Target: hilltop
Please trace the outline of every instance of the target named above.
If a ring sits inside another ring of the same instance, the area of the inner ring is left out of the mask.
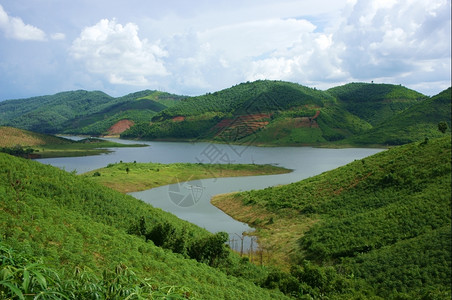
[[[5,125],[42,133],[68,133],[96,135],[108,134],[109,128],[119,121],[128,120],[133,123],[149,120],[158,112],[176,103],[185,97],[162,92],[146,90],[117,98],[112,97],[102,92],[79,90],[59,93],[52,95],[13,100],[0,101],[0,125]]]
[[[444,120],[450,129],[450,102],[440,102],[441,110],[448,113],[433,115],[428,112],[434,108],[426,104],[430,99],[424,95],[399,85],[381,84],[353,83],[323,91],[288,82],[266,80],[244,83],[218,92],[185,99],[174,106],[162,111],[152,118],[152,122],[138,124],[122,134],[123,138],[204,140],[225,143],[234,143],[248,145],[285,145],[296,146],[309,145],[322,146],[333,145],[337,146],[352,145],[396,145],[415,141],[426,136],[434,137],[440,134],[431,129]],[[428,123],[428,127],[417,126],[417,130],[406,133],[406,126],[419,121],[406,118],[406,122],[393,122],[389,130],[383,126],[391,120],[399,120],[407,109],[425,109],[424,123]],[[373,141],[369,136],[373,129],[382,135],[383,139]],[[405,138],[398,140],[390,138],[392,134],[401,135]]]
[[[63,133],[97,135],[116,135],[130,139],[207,141],[248,145],[293,146],[351,146],[356,145],[383,146],[404,144],[428,137],[438,137],[437,127],[439,122],[445,122],[449,133],[451,125],[450,106],[451,98],[447,99],[447,90],[432,98],[400,85],[369,83],[350,83],[323,91],[294,83],[281,81],[258,80],[239,84],[223,90],[194,97],[188,97],[147,90],[116,98],[111,97],[101,92],[76,91],[60,93],[55,95],[16,100],[10,100],[0,103],[0,124],[46,133]],[[409,116],[423,112],[422,122]],[[444,101],[430,102],[439,97],[444,97]]]
[[[218,196],[212,202],[231,216],[258,228],[259,243],[270,261],[291,270],[292,278],[299,281],[298,289],[305,289],[306,282],[314,288],[309,293],[314,296],[334,294],[343,287],[344,278],[354,278],[354,282],[346,285],[344,292],[348,289],[356,289],[353,294],[362,293],[371,298],[375,296],[385,299],[420,299],[424,297],[431,299],[450,299],[451,257],[451,142],[450,135],[437,139],[432,139],[392,148],[372,156],[293,184],[234,194]]]
[[[451,109],[451,87],[437,95],[419,102],[409,107],[405,110],[392,115],[365,133],[359,136],[350,138],[351,142],[357,144],[369,144],[369,143],[394,145],[408,143],[417,140],[422,140],[426,138],[439,137],[443,134],[438,129],[438,123],[442,121],[447,122],[450,129]]]

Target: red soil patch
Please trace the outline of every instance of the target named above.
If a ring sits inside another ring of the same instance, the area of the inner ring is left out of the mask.
[[[251,115],[247,115],[239,116],[233,119],[225,119],[219,122],[214,128],[217,137],[221,136],[228,139],[232,138],[237,139],[242,138],[253,133],[269,124],[269,121],[263,120],[271,117],[271,114],[253,114]]]
[[[185,120],[185,117],[183,116],[177,116],[175,117],[174,118],[173,116],[172,121],[176,122],[180,122]]]
[[[320,112],[318,109],[313,117],[304,117],[294,118],[294,126],[297,128],[302,128],[300,127],[309,128],[319,128],[319,126],[316,120],[315,119],[319,116]]]
[[[134,125],[134,122],[130,120],[121,120],[119,121],[109,128],[108,133],[110,135],[118,135],[130,128],[130,127]]]

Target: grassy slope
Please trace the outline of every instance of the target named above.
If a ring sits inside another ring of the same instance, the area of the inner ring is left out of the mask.
[[[364,280],[374,289],[375,293],[385,298],[395,297],[397,293],[404,293],[409,298],[419,298],[424,294],[433,293],[440,299],[450,298],[451,254],[450,234],[451,220],[451,140],[449,135],[440,139],[430,140],[427,144],[415,143],[391,149],[367,158],[294,184],[257,191],[253,191],[219,197],[213,203],[239,220],[261,227],[257,230],[260,242],[275,260],[292,257],[285,264],[294,264],[300,259],[308,259],[323,264],[336,266],[337,270]]]
[[[387,119],[364,134],[350,139],[354,143],[400,144],[422,140],[426,137],[439,137],[443,134],[438,130],[438,123],[444,120],[448,125],[448,133],[450,133],[451,121],[451,87],[439,94],[431,98],[415,104],[409,108]]]
[[[133,93],[122,97],[116,98],[112,104],[102,110],[84,117],[67,121],[65,132],[69,133],[86,134],[91,134],[95,135],[104,134],[112,125],[121,120],[126,119],[133,121],[134,123],[141,122],[149,122],[155,114],[169,107],[174,105],[185,97],[156,91],[145,90],[140,92]]]
[[[64,131],[62,124],[68,120],[90,114],[100,110],[108,105],[114,99],[106,94],[101,92],[75,91],[64,92],[53,95],[43,96],[24,99],[3,101],[0,105],[0,115],[1,125],[6,125],[38,132],[49,133],[56,133]]]
[[[138,144],[123,144],[97,139],[86,139],[79,141],[75,141],[56,136],[38,133],[6,126],[0,126],[0,148],[13,148],[17,146],[26,147],[30,147],[35,150],[34,155],[40,158],[61,157],[78,156],[95,155],[108,152],[105,148],[124,147],[140,147],[146,145]]]
[[[433,135],[431,123],[436,121],[430,112],[434,109],[428,105],[429,99],[422,94],[399,85],[385,84],[352,83],[323,91],[312,89],[293,83],[277,81],[257,81],[250,83],[245,83],[214,93],[186,99],[178,104],[157,114],[153,119],[153,124],[139,124],[123,134],[125,138],[201,140],[213,140],[219,142],[229,142],[241,144],[276,145],[327,145],[332,144],[338,146],[358,144],[363,145],[385,145],[385,139],[390,141],[401,132],[405,134],[402,140],[390,142],[397,144],[418,140],[418,136]],[[416,106],[423,107],[429,119],[429,127],[419,125],[415,128],[407,128],[403,117],[406,110]],[[243,115],[256,119],[250,122],[243,121]],[[181,116],[186,119],[176,122],[170,119]],[[439,109],[447,109],[447,104],[441,103]],[[255,117],[259,114],[267,114],[269,117]],[[222,123],[230,124],[221,128]],[[390,124],[393,130],[388,130]]]
[[[158,102],[159,100],[171,104],[185,97],[160,92],[147,90],[130,94],[119,98],[114,98],[104,93],[96,91],[90,92],[81,90],[60,93],[53,95],[14,100],[3,101],[0,105],[0,124],[45,133],[59,133],[66,132],[92,134],[101,134],[117,121],[124,118],[140,121],[144,119],[143,112],[154,114],[168,106]],[[151,120],[149,114],[145,120]]]
[[[4,126],[0,126],[0,147],[13,147],[18,145],[23,146],[35,146],[49,144],[55,144],[53,145],[62,144],[68,144],[71,142],[69,140],[49,135],[41,134],[25,130]]]
[[[366,121],[373,125],[376,125],[418,102],[427,98],[426,96],[402,86],[389,84],[350,83],[345,85],[332,88],[327,91],[338,99],[346,110]]]
[[[98,185],[84,178],[70,174],[53,167],[13,157],[0,153],[0,215],[0,233],[2,244],[22,252],[27,256],[42,257],[43,261],[65,276],[71,277],[76,266],[81,268],[88,267],[99,277],[104,270],[112,270],[119,265],[126,265],[142,278],[151,278],[156,286],[173,285],[189,287],[192,293],[203,299],[261,299],[284,298],[282,294],[259,288],[245,279],[229,276],[219,270],[155,246],[141,238],[125,233],[144,215],[149,221],[149,226],[169,222],[178,231],[183,230],[191,239],[211,235],[204,230],[133,198]],[[245,264],[239,272],[243,273],[249,267]]]
[[[287,82],[268,80],[244,83],[215,93],[187,99],[168,109],[161,112],[153,118],[154,124],[140,124],[121,135],[126,138],[135,137],[150,139],[164,139],[172,138],[213,140],[221,142],[248,143],[271,145],[293,145],[322,143],[343,138],[352,134],[358,133],[370,128],[369,124],[339,107],[336,103],[335,98],[328,93],[296,84]],[[314,120],[312,125],[306,126],[306,120],[316,115],[319,110],[320,116]],[[185,120],[178,122],[171,121],[171,118],[185,116]],[[217,126],[223,121],[230,120],[226,128]],[[254,127],[258,122],[268,122],[268,126],[262,125]],[[251,122],[241,120],[243,116],[251,117]],[[256,117],[265,114],[269,117]]]
[[[144,190],[164,185],[192,180],[208,178],[263,175],[288,173],[290,170],[279,167],[268,165],[248,165],[202,164],[180,163],[171,164],[149,163],[119,163],[110,165],[104,168],[94,170],[84,174],[92,180],[103,185],[114,189],[120,192],[125,193]]]

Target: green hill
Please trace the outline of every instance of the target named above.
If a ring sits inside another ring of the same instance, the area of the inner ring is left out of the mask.
[[[46,134],[38,133],[6,126],[0,126],[0,152],[6,153],[17,156],[31,158],[39,158],[62,157],[79,156],[96,155],[112,151],[105,148],[128,147],[141,147],[146,145],[140,144],[123,144],[95,138],[88,138],[76,141],[69,139]]]
[[[442,120],[450,125],[450,101],[437,101],[433,103],[430,98],[400,85],[386,84],[350,83],[323,91],[284,81],[259,80],[239,84],[230,88],[196,97],[187,97],[147,90],[116,98],[111,97],[101,92],[72,91],[49,96],[17,100],[10,100],[0,103],[0,124],[45,133],[63,133],[93,135],[120,135],[124,138],[155,140],[195,140],[248,145],[297,146],[303,145],[324,146],[376,145],[401,144],[439,135],[435,128]]]
[[[12,147],[19,146],[23,147],[30,146],[36,146],[52,144],[52,145],[65,144],[69,144],[73,142],[63,138],[50,135],[42,134],[16,128],[4,126],[0,126],[0,147]]]
[[[124,195],[96,184],[85,178],[68,173],[54,167],[0,153],[0,260],[0,298],[22,299],[18,294],[27,295],[25,299],[39,295],[48,299],[52,293],[58,297],[59,293],[71,299],[126,299],[142,299],[155,291],[155,299],[159,294],[175,294],[173,299],[282,299],[287,298],[280,292],[259,287],[268,275],[267,269],[254,266],[228,250],[224,243],[228,236],[222,233],[213,234],[132,197]]]
[[[70,133],[99,135],[103,134],[113,125],[120,120],[127,119],[133,122],[148,121],[158,112],[176,103],[184,97],[156,91],[146,90],[117,98],[113,98],[102,92],[74,91],[60,93],[53,95],[14,100],[8,100],[0,103],[0,124],[43,133]]]
[[[122,135],[122,137],[129,138],[135,137],[147,139],[159,139],[172,138],[214,140],[220,142],[247,143],[281,145],[293,145],[323,143],[341,139],[365,130],[371,127],[368,123],[351,114],[336,104],[337,100],[328,93],[293,83],[278,81],[260,81],[243,83],[221,91],[197,97],[188,98],[174,106],[161,112],[154,117],[151,124],[138,124]]]
[[[402,86],[398,85],[386,84],[350,83],[345,85],[332,88],[326,91],[339,100],[343,107],[348,111],[373,125],[376,125],[411,106],[416,103],[427,98],[426,96]]]
[[[308,179],[288,185],[218,197],[213,203],[240,220],[259,227],[259,242],[279,264],[291,266],[292,276],[299,281],[298,289],[302,289],[307,281],[314,289],[308,291],[314,296],[333,295],[338,292],[347,294],[352,286],[355,291],[348,296],[364,293],[370,298],[376,296],[386,299],[451,299],[451,137],[446,137],[400,146]],[[344,278],[354,278],[353,282],[345,283]]]
[[[359,136],[350,138],[353,144],[387,144],[392,145],[403,144],[415,141],[423,140],[425,138],[439,137],[443,134],[438,130],[438,123],[442,122],[446,122],[448,126],[447,132],[450,134],[451,122],[451,88],[448,89],[433,97],[417,103],[403,111],[398,113],[387,119],[367,132]]]
[[[263,80],[243,83],[221,91],[196,97],[188,98],[174,106],[164,110],[152,118],[152,123],[139,123],[121,135],[125,138],[204,140],[226,143],[272,145],[331,145],[376,144],[385,145],[384,141],[366,138],[367,134],[387,121],[399,118],[408,109],[427,101],[428,97],[400,85],[381,84],[352,83],[323,91],[313,89],[289,82]],[[403,122],[393,122],[394,131],[407,131],[403,144],[427,136],[433,137],[439,135],[430,128],[420,126],[414,131],[408,132]],[[427,118],[432,118],[431,108],[424,104]],[[390,140],[390,136],[384,136],[389,131],[380,131],[386,139]],[[447,103],[439,103],[445,106],[439,109],[447,110]],[[429,119],[430,124],[437,121]]]

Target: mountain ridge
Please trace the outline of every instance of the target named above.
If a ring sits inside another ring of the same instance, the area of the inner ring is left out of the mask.
[[[403,116],[404,110],[423,109],[427,115],[431,108],[422,104],[432,98],[400,85],[369,83],[350,83],[323,91],[290,82],[280,81],[259,80],[239,84],[223,90],[194,97],[181,96],[157,91],[146,90],[115,98],[98,91],[93,92],[81,91],[64,92],[49,96],[44,96],[0,102],[0,124],[45,133],[62,133],[96,135],[107,135],[110,128],[120,120],[134,125],[120,134],[122,138],[142,139],[208,141],[227,143],[282,146],[295,146],[312,145],[316,146],[377,145],[395,145],[416,141],[421,136],[439,137],[433,129],[439,122],[444,121],[451,128],[450,103],[441,102],[443,113],[424,121],[425,127],[419,127],[416,134],[405,134],[403,139],[395,139],[390,137],[403,134],[406,126],[412,126],[413,120],[406,119],[404,124],[392,120],[392,126],[397,128],[388,129],[389,120]],[[371,141],[372,133],[377,131],[384,137]]]

